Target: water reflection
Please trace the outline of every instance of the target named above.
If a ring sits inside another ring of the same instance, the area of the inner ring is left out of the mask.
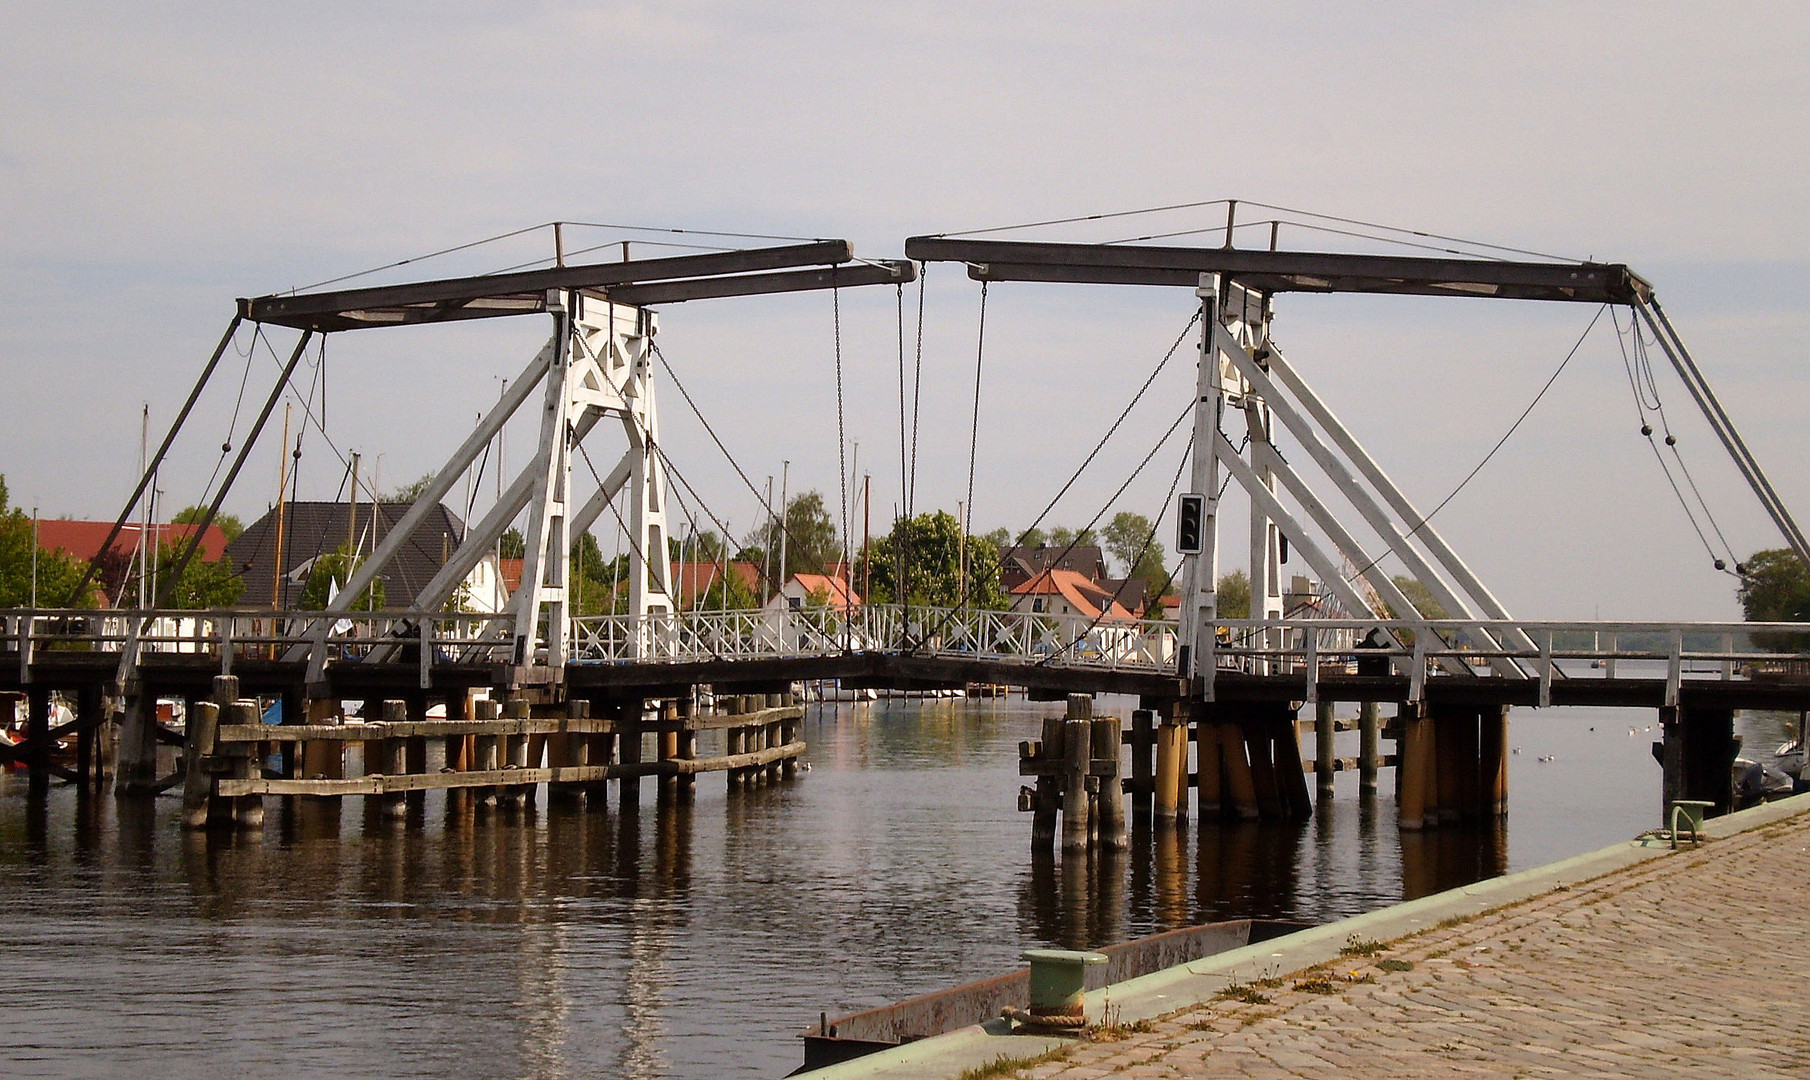
[[[1639,731],[1651,718],[1612,713],[1516,714],[1512,831],[1499,820],[1402,835],[1390,795],[1363,794],[1349,773],[1309,819],[1293,823],[1194,821],[1177,830],[1134,817],[1128,851],[1074,855],[1030,850],[1029,817],[1016,812],[1017,744],[1062,706],[998,701],[880,702],[812,712],[803,727],[814,769],[796,781],[729,794],[718,777],[702,778],[693,801],[659,801],[652,784],[626,813],[612,799],[515,807],[439,793],[411,803],[404,823],[366,814],[361,800],[272,799],[262,834],[183,835],[173,799],[97,799],[60,786],[34,799],[17,777],[0,777],[0,913],[10,929],[0,952],[10,976],[0,994],[0,1071],[9,1076],[178,1074],[206,1078],[366,1072],[378,1061],[388,1077],[777,1076],[797,1065],[796,1031],[826,1012],[854,1011],[1006,970],[1027,945],[1091,947],[1190,923],[1246,917],[1325,921],[1624,839],[1650,823],[1658,778]],[[1743,717],[1749,747],[1780,741],[1796,717]],[[1133,704],[1102,699],[1097,711],[1128,713]]]

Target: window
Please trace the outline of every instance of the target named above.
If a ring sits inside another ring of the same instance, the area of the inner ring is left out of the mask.
[[[1034,597],[1032,603],[1032,613],[1045,613],[1047,601],[1042,597]]]
[[[803,606],[803,600],[799,597],[788,597],[787,599],[789,608],[793,610],[800,610]]]

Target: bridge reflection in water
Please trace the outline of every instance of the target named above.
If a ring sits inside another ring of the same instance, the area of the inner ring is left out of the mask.
[[[813,709],[804,726],[814,768],[797,783],[736,792],[701,784],[694,804],[657,805],[651,790],[639,810],[487,809],[436,792],[411,808],[417,828],[366,816],[360,801],[274,799],[265,831],[203,837],[173,828],[174,802],[85,797],[72,785],[35,797],[16,775],[0,780],[0,916],[9,928],[0,956],[10,975],[0,1001],[0,1071],[10,1076],[143,1073],[197,1077],[368,1072],[379,1061],[387,1076],[776,1076],[797,1064],[794,1032],[817,1017],[871,1007],[1009,969],[1030,944],[1092,946],[1190,923],[1246,916],[1322,921],[1623,839],[1651,822],[1659,771],[1648,753],[1647,710],[1518,714],[1512,818],[1407,835],[1396,828],[1391,794],[1362,799],[1351,774],[1306,822],[1192,823],[1184,830],[1135,829],[1127,852],[1040,859],[1013,803],[1018,747],[1059,704],[931,699]],[[1129,711],[1134,700],[1101,698],[1101,713]]]

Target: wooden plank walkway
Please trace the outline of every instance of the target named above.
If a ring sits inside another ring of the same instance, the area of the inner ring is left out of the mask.
[[[1810,912],[1802,902],[1803,884],[1810,879],[1810,812],[1541,895],[1312,968],[1230,988],[1214,1002],[1116,1032],[1119,1040],[1078,1043],[1054,1060],[998,1073],[1040,1080],[1092,1080],[1097,1077],[1323,1079],[1329,1076],[1444,1079],[1455,1074],[1511,1077],[1804,1077],[1810,1072],[1810,964],[1800,943],[1810,938]]]

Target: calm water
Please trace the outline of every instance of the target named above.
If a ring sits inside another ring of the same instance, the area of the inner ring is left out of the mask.
[[[275,799],[261,839],[211,842],[179,833],[175,799],[142,807],[59,788],[34,803],[16,775],[0,779],[0,1074],[21,1077],[776,1077],[801,1060],[795,1033],[827,1009],[834,1016],[1012,968],[1021,949],[1038,944],[1095,945],[1198,921],[1253,916],[1322,921],[1599,847],[1657,823],[1659,773],[1649,754],[1651,712],[1579,709],[1516,713],[1512,725],[1511,814],[1506,827],[1451,828],[1405,837],[1396,830],[1389,772],[1379,800],[1360,800],[1355,776],[1341,774],[1336,797],[1307,824],[1219,826],[1137,837],[1128,856],[1060,865],[1031,857],[1028,816],[1015,812],[1016,746],[1059,706],[1014,702],[881,702],[814,710],[804,725],[813,769],[793,784],[728,798],[720,776],[701,777],[693,806],[656,810],[650,781],[639,813],[549,810],[461,819],[434,795],[409,831],[367,822],[360,801],[285,808]],[[1796,718],[1762,714],[1737,721],[1752,749],[1787,738]],[[1128,715],[1129,699],[1102,699],[1096,708]]]

